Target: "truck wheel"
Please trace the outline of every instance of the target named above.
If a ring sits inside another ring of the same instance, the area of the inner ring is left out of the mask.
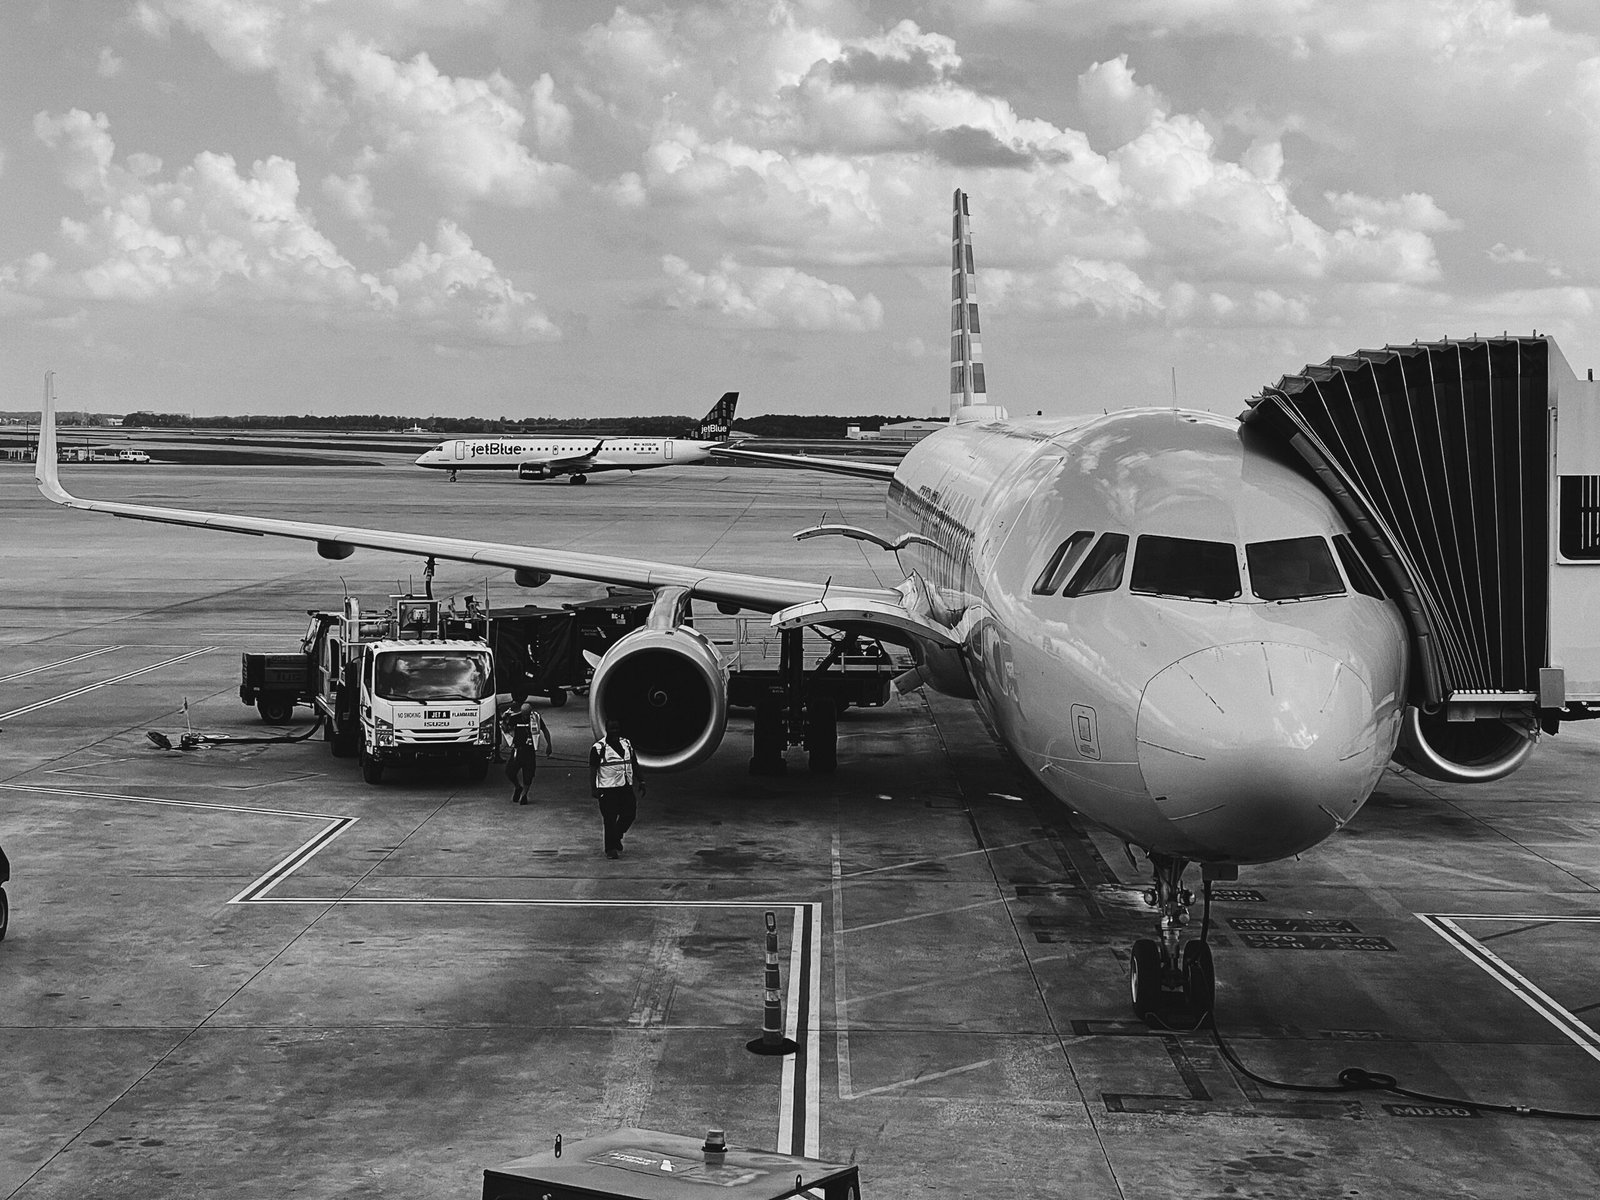
[[[360,756],[360,764],[362,777],[365,782],[371,785],[381,784],[384,773],[384,764],[363,752]]]
[[[293,717],[294,704],[293,700],[279,696],[264,696],[257,701],[256,706],[263,722],[273,725],[284,725],[290,723]]]
[[[753,752],[749,765],[749,774],[757,776],[781,776],[787,773],[787,765],[784,758],[785,742],[784,715],[781,707],[769,704],[759,704],[755,711],[753,738]]]
[[[8,928],[9,920],[9,901],[4,888],[0,886],[0,940],[4,939]]]
[[[549,700],[552,707],[562,707],[566,705],[568,698],[568,694],[564,689],[556,688],[551,691],[548,695]]]
[[[467,768],[467,779],[473,783],[481,783],[487,779],[489,764],[487,759],[479,758],[469,760]]]

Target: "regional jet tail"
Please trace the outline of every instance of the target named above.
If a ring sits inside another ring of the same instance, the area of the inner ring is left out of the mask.
[[[566,475],[571,483],[585,483],[589,474],[604,471],[636,471],[707,460],[712,449],[728,439],[739,393],[727,391],[684,438],[640,436],[594,437],[549,436],[514,439],[447,440],[415,459],[415,466],[449,471],[452,482],[460,470],[515,470],[522,480],[540,480]]]

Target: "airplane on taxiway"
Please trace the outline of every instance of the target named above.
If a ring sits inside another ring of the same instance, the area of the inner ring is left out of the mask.
[[[775,628],[853,630],[910,647],[918,666],[902,682],[974,700],[1013,757],[1051,794],[1148,857],[1159,935],[1133,944],[1130,981],[1134,1009],[1144,1015],[1180,993],[1195,1012],[1210,1011],[1215,981],[1207,920],[1191,938],[1186,868],[1200,865],[1208,911],[1213,879],[1237,879],[1238,867],[1290,858],[1318,844],[1355,817],[1393,757],[1408,761],[1406,684],[1412,649],[1405,625],[1329,497],[1237,420],[1171,408],[1126,409],[1086,420],[1012,419],[986,395],[966,194],[957,191],[953,221],[951,423],[913,446],[898,465],[839,463],[838,467],[886,482],[888,532],[823,525],[796,535],[854,537],[893,553],[910,569],[897,587],[856,587],[529,546],[75,498],[59,485],[48,391],[37,474],[44,495],[62,505],[129,518],[313,541],[324,558],[345,558],[357,547],[514,569],[528,583],[553,575],[653,590],[649,624],[615,643],[598,664],[590,691],[591,720],[598,733],[609,713],[625,719],[647,768],[689,768],[716,750],[728,718],[725,668],[713,644],[688,622],[691,598],[768,613]]]
[[[731,390],[722,396],[700,422],[691,427],[683,438],[622,435],[605,437],[545,436],[514,439],[449,439],[415,459],[415,466],[448,470],[453,481],[458,471],[514,470],[525,480],[549,479],[566,474],[571,484],[583,484],[591,473],[622,470],[633,471],[704,461],[712,448],[728,442],[739,393]]]

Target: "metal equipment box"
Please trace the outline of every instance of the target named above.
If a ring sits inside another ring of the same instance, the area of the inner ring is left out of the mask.
[[[708,1154],[698,1138],[635,1128],[622,1128],[548,1151],[485,1169],[483,1200],[714,1200],[779,1200],[784,1197],[806,1196],[827,1200],[860,1200],[858,1167],[730,1145],[724,1154]]]

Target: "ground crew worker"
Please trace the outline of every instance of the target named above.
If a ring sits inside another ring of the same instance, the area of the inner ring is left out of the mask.
[[[622,838],[634,822],[636,815],[635,785],[643,786],[633,745],[622,733],[621,725],[612,718],[606,722],[606,735],[591,746],[590,761],[594,796],[598,802],[604,825],[604,845],[606,857],[618,859],[623,847]]]
[[[506,721],[511,737],[510,753],[505,769],[506,776],[513,786],[512,802],[526,805],[529,801],[529,794],[536,772],[539,753],[550,754],[552,745],[549,730],[539,713],[534,709],[532,697],[523,699],[512,711]]]

